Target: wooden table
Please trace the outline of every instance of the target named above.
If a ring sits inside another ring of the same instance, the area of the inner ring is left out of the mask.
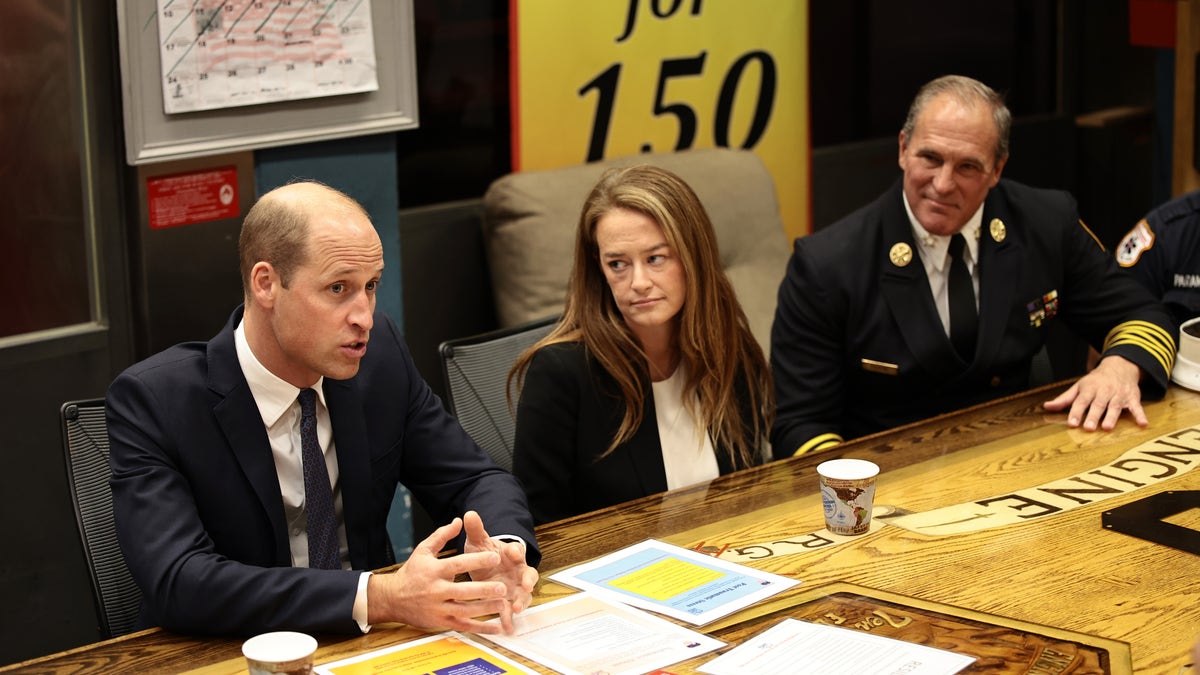
[[[1055,385],[844,444],[825,453],[775,463],[720,478],[710,484],[657,495],[538,528],[544,558],[536,598],[545,601],[574,591],[545,579],[550,573],[651,537],[690,548],[701,543],[740,546],[802,537],[823,528],[815,465],[837,455],[870,459],[882,467],[875,503],[920,512],[1002,495],[1104,467],[1128,450],[1178,429],[1200,426],[1200,395],[1173,386],[1164,400],[1147,404],[1151,427],[1142,430],[1125,417],[1110,434],[1067,429],[1064,415],[1044,413],[1039,404],[1063,388]],[[1103,528],[1104,511],[1165,491],[1200,490],[1200,471],[1187,471],[1158,483],[1064,512],[1013,525],[941,537],[929,536],[891,525],[843,544],[755,561],[754,566],[804,581],[769,609],[818,594],[821,587],[842,581],[891,594],[1128,643],[1133,673],[1176,675],[1200,631],[1200,560],[1190,553]],[[2,668],[50,673],[185,672],[212,674],[246,672],[238,639],[190,639],[155,629]],[[363,637],[319,636],[318,663],[388,646],[420,634],[403,625],[382,625]],[[1200,530],[1200,518],[1196,508],[1172,517],[1171,522]],[[711,654],[669,669],[676,673],[690,673]],[[739,614],[754,617],[768,610],[752,607]],[[721,626],[745,619],[737,614]]]

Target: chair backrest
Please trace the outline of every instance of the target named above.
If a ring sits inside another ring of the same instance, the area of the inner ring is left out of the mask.
[[[127,567],[117,539],[110,486],[109,445],[105,415],[104,398],[65,402],[60,409],[67,474],[79,532],[90,571],[94,597],[100,620],[100,631],[103,638],[117,637],[135,630],[142,596]]]
[[[511,471],[515,422],[506,394],[507,376],[517,356],[552,330],[558,317],[550,317],[517,326],[444,342],[439,347],[443,368],[449,409],[472,438],[504,469]],[[513,391],[513,405],[520,391]]]
[[[676,173],[690,185],[708,213],[718,244],[723,268],[748,319],[749,327],[767,355],[779,286],[784,277],[791,250],[781,219],[773,178],[761,159],[753,151],[722,148],[704,148],[678,152],[627,156],[554,169],[521,171],[500,177],[491,184],[483,197],[484,211],[483,234],[499,326],[510,327],[563,311],[573,259],[581,208],[602,173],[610,167],[649,163]]]

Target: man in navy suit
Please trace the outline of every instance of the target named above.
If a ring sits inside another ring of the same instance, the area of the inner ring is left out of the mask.
[[[985,85],[966,77],[947,76],[927,83],[915,97],[899,139],[899,163],[904,177],[874,202],[818,233],[797,239],[779,295],[771,343],[771,361],[778,405],[771,440],[776,458],[792,456],[1028,388],[1031,360],[1043,345],[1050,322],[1061,321],[1104,356],[1096,368],[1044,406],[1050,411],[1066,411],[1069,427],[1111,430],[1125,410],[1139,426],[1148,425],[1140,396],[1162,396],[1174,362],[1177,328],[1166,309],[1119,269],[1079,219],[1074,200],[1065,192],[1035,189],[1000,178],[1007,158],[1011,115],[999,96]]]
[[[188,633],[250,634],[272,630],[359,632],[384,621],[486,633],[512,629],[512,615],[529,605],[540,558],[523,492],[512,476],[496,466],[444,409],[417,372],[394,322],[374,309],[383,260],[381,242],[363,208],[342,193],[317,183],[294,183],[265,194],[246,216],[239,243],[245,303],[211,342],[180,344],[129,368],[112,383],[106,399],[115,518],[124,556],[144,595],[142,623]],[[368,573],[392,562],[385,521],[398,482],[403,482],[434,518],[448,523],[420,543],[404,566],[389,574]],[[462,554],[441,559],[437,553],[454,541]],[[498,613],[501,627],[477,619]]]

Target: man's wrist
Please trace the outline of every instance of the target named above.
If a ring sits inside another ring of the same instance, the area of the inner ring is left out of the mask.
[[[500,542],[507,543],[516,543],[520,544],[523,554],[527,549],[527,545],[523,538],[516,535],[504,534],[499,535],[493,535],[491,538]]]
[[[360,575],[352,611],[352,617],[358,625],[361,631],[365,633],[369,631],[371,627],[369,620],[368,587],[370,582],[371,572],[364,572]]]

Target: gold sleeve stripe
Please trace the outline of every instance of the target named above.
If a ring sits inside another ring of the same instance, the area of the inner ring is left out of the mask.
[[[1104,349],[1107,350],[1111,344],[1125,336],[1130,335],[1140,336],[1148,340],[1157,341],[1168,352],[1175,352],[1177,347],[1173,336],[1161,327],[1146,321],[1136,320],[1122,323],[1112,329],[1106,338]]]
[[[1084,222],[1081,218],[1078,221],[1080,226],[1090,235],[1097,245],[1102,251],[1106,251],[1105,247],[1101,241],[1090,229]]]
[[[1134,337],[1126,337],[1114,342],[1112,346],[1117,346],[1129,344],[1139,347],[1150,353],[1160,364],[1166,372],[1169,372],[1173,366],[1173,358],[1164,356],[1161,352],[1155,349],[1153,345],[1140,338]]]
[[[816,436],[804,443],[792,456],[799,456],[814,451],[828,448],[843,442],[844,439],[839,435],[834,433],[827,433]]]
[[[1161,327],[1155,324],[1144,321],[1130,321],[1117,325],[1106,337],[1103,351],[1105,352],[1114,347],[1127,344],[1136,346],[1143,349],[1152,355],[1160,364],[1166,373],[1170,373],[1174,364],[1176,348],[1174,337]]]
[[[1124,334],[1115,338],[1108,344],[1109,348],[1127,344],[1138,346],[1151,354],[1169,371],[1173,365],[1174,357],[1174,352],[1160,342],[1144,335],[1138,334]]]

